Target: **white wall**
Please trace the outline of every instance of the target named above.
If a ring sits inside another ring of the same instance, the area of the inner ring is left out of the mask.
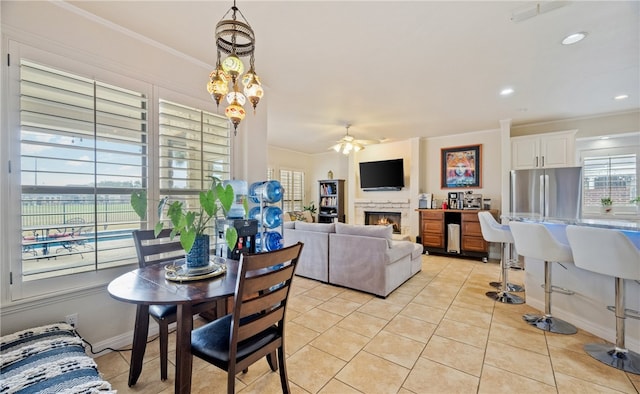
[[[440,200],[445,199],[449,191],[466,191],[466,189],[442,189],[441,184],[441,148],[474,145],[481,145],[481,187],[467,189],[482,194],[484,198],[492,198],[492,209],[500,209],[501,199],[502,178],[501,141],[501,134],[500,129],[495,130],[479,131],[462,134],[424,139],[422,143],[426,162],[426,170],[421,173],[421,192],[428,193],[433,193],[435,199]]]

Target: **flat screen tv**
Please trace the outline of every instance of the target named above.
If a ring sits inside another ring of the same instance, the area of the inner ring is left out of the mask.
[[[359,162],[360,176],[360,186],[364,191],[387,190],[401,190],[404,186],[403,159],[396,159],[379,161],[363,162]]]

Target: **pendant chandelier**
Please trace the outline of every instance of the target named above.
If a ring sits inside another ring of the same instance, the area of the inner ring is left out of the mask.
[[[234,134],[237,134],[237,127],[246,115],[244,105],[247,99],[252,104],[254,111],[260,99],[264,94],[259,78],[255,71],[254,62],[255,38],[253,30],[236,5],[234,0],[234,4],[218,23],[215,31],[217,54],[216,69],[210,73],[210,80],[207,85],[207,89],[218,107],[224,96],[229,104],[225,110],[225,115],[230,119],[234,126]],[[249,70],[243,77],[244,65],[240,58],[249,56]],[[221,61],[221,52],[228,55],[225,59]],[[242,92],[239,87],[240,82],[243,86]],[[242,21],[236,19],[238,14]],[[231,20],[227,18],[231,12]]]

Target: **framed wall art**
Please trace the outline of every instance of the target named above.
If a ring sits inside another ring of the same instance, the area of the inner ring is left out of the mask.
[[[441,188],[458,188],[481,187],[481,145],[464,146],[447,148],[441,148]]]

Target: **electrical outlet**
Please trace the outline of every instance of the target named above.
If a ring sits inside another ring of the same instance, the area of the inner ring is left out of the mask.
[[[70,325],[75,328],[77,328],[78,318],[78,314],[76,313],[68,315],[65,318],[66,323]]]

